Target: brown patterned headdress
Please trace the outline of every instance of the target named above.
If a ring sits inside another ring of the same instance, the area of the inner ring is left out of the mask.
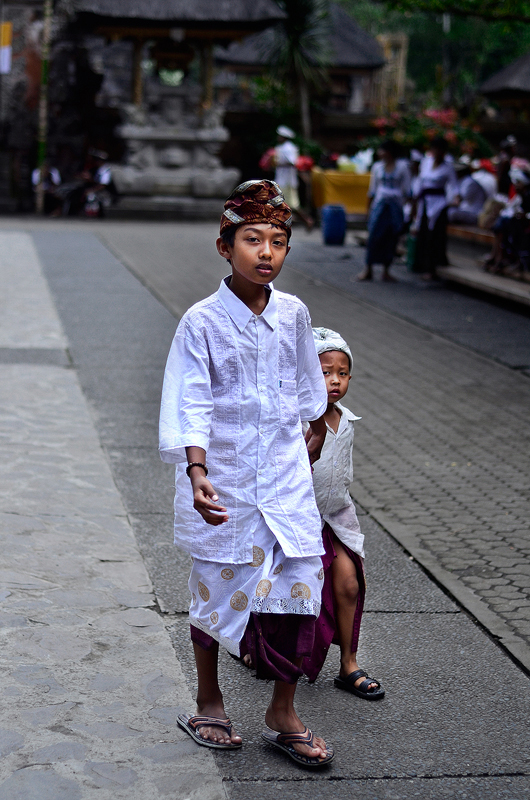
[[[225,210],[221,218],[220,229],[221,234],[231,228],[246,223],[268,223],[279,226],[287,232],[289,237],[291,233],[292,219],[291,209],[286,203],[280,187],[274,181],[263,179],[265,180],[249,180],[236,187],[224,204]]]

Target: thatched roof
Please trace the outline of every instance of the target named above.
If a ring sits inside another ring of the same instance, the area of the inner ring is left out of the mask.
[[[525,54],[492,76],[483,83],[481,87],[481,92],[487,95],[496,96],[500,94],[512,95],[530,94],[530,53]]]
[[[337,4],[331,2],[330,7],[330,38],[328,43],[329,51],[329,66],[348,69],[353,68],[375,69],[384,65],[385,61],[381,47],[378,41],[366,32]],[[215,58],[227,65],[256,66],[267,65],[274,33],[270,28],[260,33],[250,36],[241,42],[235,42],[225,49],[218,48]]]
[[[94,15],[107,21],[125,22],[170,23],[176,26],[212,27],[223,26],[237,27],[242,25],[246,29],[254,27],[257,29],[277,21],[285,16],[273,0],[74,0],[75,11],[79,14]]]

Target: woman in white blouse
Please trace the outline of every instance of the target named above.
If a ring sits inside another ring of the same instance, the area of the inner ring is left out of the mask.
[[[372,268],[374,264],[383,264],[383,281],[392,281],[396,280],[390,275],[390,268],[395,254],[396,246],[404,224],[403,208],[410,194],[410,175],[408,164],[403,160],[397,158],[400,146],[392,140],[387,140],[378,149],[379,160],[372,167],[368,196],[370,211],[368,222],[369,235],[366,256],[366,268],[356,279],[362,281],[372,279]]]

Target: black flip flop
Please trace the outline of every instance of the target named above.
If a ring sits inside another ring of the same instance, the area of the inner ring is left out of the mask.
[[[242,748],[242,743],[237,743],[223,744],[206,739],[201,736],[198,730],[199,727],[211,726],[218,727],[227,732],[230,737],[233,727],[231,722],[228,718],[223,719],[207,716],[195,716],[187,714],[180,714],[177,718],[177,723],[179,727],[191,736],[197,744],[213,749],[233,750]]]
[[[338,676],[333,680],[336,687],[354,694],[359,697],[369,700],[381,700],[385,695],[385,691],[382,687],[379,681],[369,677],[365,671],[361,670],[356,670],[349,675],[344,679]],[[367,678],[356,687],[355,683],[361,677]],[[378,684],[376,689],[370,690],[367,688],[373,683]]]
[[[332,748],[328,746],[326,750],[327,755],[323,758],[305,756],[294,749],[292,745],[296,743],[303,744],[313,747],[314,735],[306,726],[305,732],[284,733],[280,733],[269,728],[266,728],[261,735],[263,739],[274,747],[282,751],[300,766],[307,768],[320,768],[329,765],[334,758],[334,752]]]

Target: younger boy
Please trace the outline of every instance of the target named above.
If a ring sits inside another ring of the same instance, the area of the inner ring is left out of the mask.
[[[220,749],[238,749],[242,742],[227,717],[217,677],[218,643],[235,656],[249,654],[257,669],[257,676],[275,681],[272,700],[266,712],[263,738],[302,766],[319,767],[332,761],[334,751],[307,729],[294,711],[294,695],[303,657],[311,653],[322,585],[320,519],[314,498],[310,464],[318,460],[327,430],[322,416],[327,406],[325,384],[313,343],[308,311],[298,298],[275,291],[272,282],[280,272],[289,249],[291,213],[276,182],[263,180],[243,182],[226,201],[216,248],[231,266],[231,275],[221,281],[218,292],[187,310],[178,327],[166,367],[160,417],[160,450],[163,461],[176,463],[175,542],[192,555],[190,623],[198,676],[197,715],[179,714],[178,723],[199,745]],[[310,420],[306,449],[299,420]]]
[[[359,668],[356,654],[364,602],[365,590],[363,538],[349,489],[353,476],[352,450],[354,433],[354,421],[360,419],[339,402],[346,394],[350,380],[353,360],[350,348],[339,334],[327,328],[315,328],[313,334],[328,392],[328,403],[324,418],[328,430],[320,461],[315,465],[313,477],[316,499],[322,518],[322,532],[325,554],[322,559],[324,571],[321,613],[318,619],[313,654],[304,660],[303,668],[311,681],[315,680],[323,666],[330,644],[334,642],[340,645],[341,658],[339,675],[335,679],[335,686],[368,700],[382,699],[385,693],[379,682],[369,677],[367,673]]]

